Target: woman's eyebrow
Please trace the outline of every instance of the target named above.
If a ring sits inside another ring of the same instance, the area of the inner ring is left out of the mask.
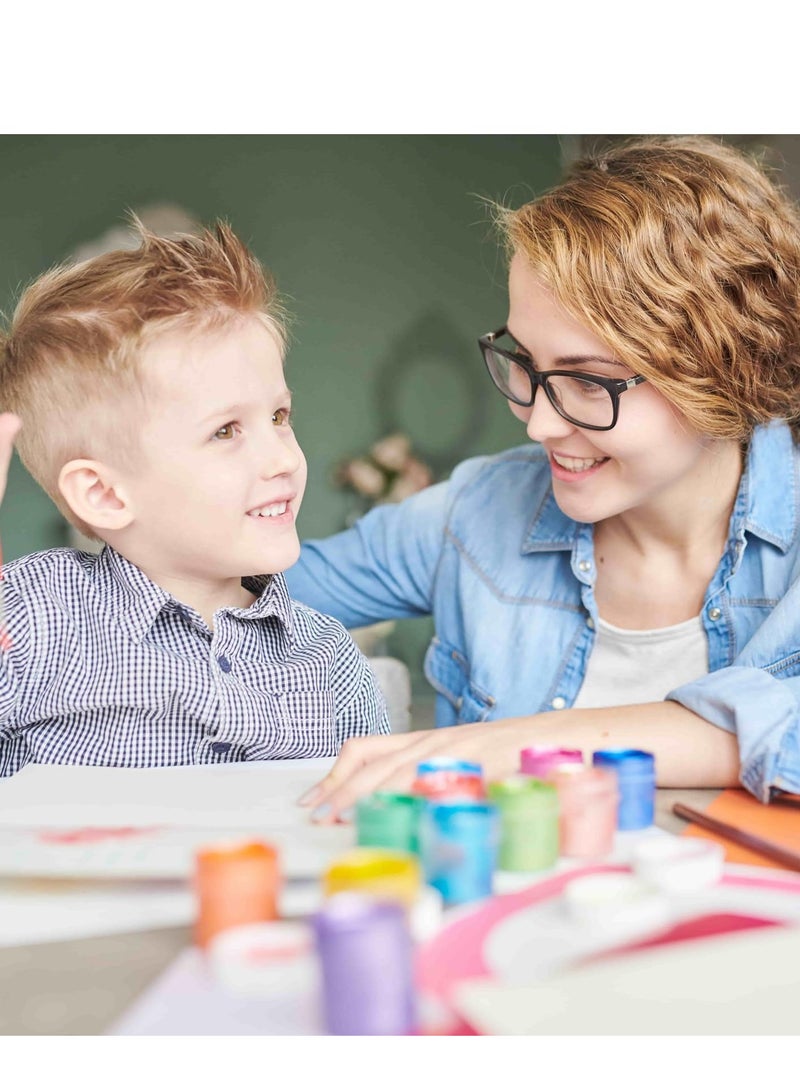
[[[582,355],[570,355],[558,357],[555,362],[560,367],[578,366],[595,363],[607,364],[611,366],[626,367],[621,361],[614,359],[592,354]],[[533,356],[511,330],[508,326],[507,333],[516,343],[519,348],[533,361]]]

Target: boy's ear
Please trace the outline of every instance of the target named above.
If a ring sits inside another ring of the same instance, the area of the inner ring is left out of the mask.
[[[119,530],[129,525],[133,518],[126,491],[111,469],[100,461],[76,459],[65,463],[59,475],[58,486],[67,503],[76,516],[96,530]]]

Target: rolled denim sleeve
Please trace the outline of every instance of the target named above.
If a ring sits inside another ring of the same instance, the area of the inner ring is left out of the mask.
[[[714,724],[737,735],[740,754],[740,781],[749,791],[763,802],[769,802],[772,788],[800,793],[800,578],[795,580],[731,665],[673,690],[667,696]]]
[[[715,672],[671,691],[667,696],[713,724],[736,735],[739,747],[741,783],[762,802],[769,803],[772,788],[800,793],[800,677],[777,679],[768,670],[742,666],[733,666]]]

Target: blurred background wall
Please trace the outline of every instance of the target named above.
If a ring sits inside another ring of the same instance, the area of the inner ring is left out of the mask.
[[[309,461],[309,485],[298,525],[303,538],[324,535],[342,528],[358,507],[357,498],[333,483],[333,469],[342,459],[363,453],[383,435],[400,429],[440,479],[462,458],[524,442],[524,432],[485,379],[474,339],[505,320],[505,267],[481,196],[517,205],[556,182],[564,163],[590,146],[619,137],[486,136],[0,136],[0,308],[9,315],[20,288],[39,273],[124,224],[126,210],[171,204],[201,223],[225,217],[275,275],[295,317],[286,373],[296,398],[296,430]],[[67,527],[52,504],[15,458],[0,522],[6,559],[67,542]],[[431,629],[428,620],[399,623],[386,649],[408,661],[416,690],[425,689],[419,666]],[[800,171],[798,138],[731,138],[761,149],[793,173]]]

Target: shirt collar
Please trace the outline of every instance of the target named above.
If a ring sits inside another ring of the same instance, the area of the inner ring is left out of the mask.
[[[143,571],[107,544],[99,555],[95,569],[96,579],[104,603],[108,604],[118,624],[125,629],[134,643],[140,643],[152,627],[162,609],[185,610],[181,603],[151,580]],[[275,616],[282,622],[290,639],[294,638],[294,622],[290,596],[283,576],[279,574],[243,577],[243,585],[259,597],[248,607],[230,607],[225,612],[245,620],[260,620]]]
[[[755,429],[749,448],[745,472],[742,476],[734,516],[740,513],[740,524],[743,529],[773,544],[785,554],[796,539],[798,520],[798,495],[797,466],[791,430],[787,424],[777,421]]]
[[[744,471],[739,486],[732,519],[734,536],[739,536],[739,527],[775,545],[785,553],[796,539],[798,519],[798,493],[797,472],[791,431],[784,422],[777,421],[755,428],[750,442]],[[581,525],[565,515],[557,505],[550,484],[526,532],[522,546],[522,554],[558,550],[571,550],[578,536]]]

